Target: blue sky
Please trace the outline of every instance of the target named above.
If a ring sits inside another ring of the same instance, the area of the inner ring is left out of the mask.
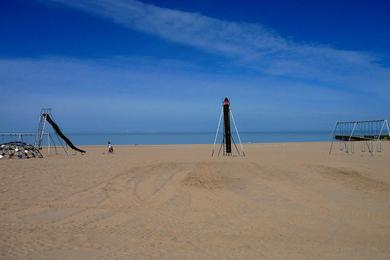
[[[221,101],[224,96],[230,97],[238,126],[243,131],[296,130],[330,130],[336,120],[390,118],[390,1],[184,1],[60,0],[40,1],[2,0],[0,4],[0,84],[2,100],[0,104],[0,131],[30,131],[36,128],[40,107],[52,107],[54,116],[66,132],[86,132],[119,131],[140,132],[213,131],[216,127]]]

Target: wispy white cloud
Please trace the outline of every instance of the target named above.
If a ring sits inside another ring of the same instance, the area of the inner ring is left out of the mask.
[[[226,57],[236,65],[252,71],[261,72],[242,75],[226,73],[217,75],[213,72],[201,70],[189,62],[143,58],[113,57],[107,60],[91,59],[72,59],[61,57],[45,57],[33,59],[0,59],[0,85],[3,99],[0,103],[0,130],[14,123],[20,112],[15,109],[15,102],[21,102],[20,106],[25,107],[24,101],[29,103],[29,121],[23,120],[24,124],[35,126],[35,114],[40,107],[51,106],[65,118],[81,122],[74,129],[101,128],[101,117],[106,119],[108,124],[117,126],[116,130],[157,130],[163,124],[193,129],[200,126],[206,131],[213,127],[218,113],[217,105],[222,95],[231,96],[244,130],[267,130],[267,125],[282,130],[287,123],[290,129],[309,129],[330,127],[335,120],[368,118],[388,116],[390,96],[389,86],[390,78],[389,69],[378,64],[376,57],[364,53],[308,44],[301,44],[286,39],[262,25],[225,21],[198,14],[163,8],[137,1],[81,0],[51,0],[57,5],[70,7],[109,19],[124,26],[177,43],[193,47],[209,53]],[[305,80],[292,80],[288,77],[300,78]],[[144,128],[131,128],[135,124]],[[156,122],[156,110],[160,114]]]
[[[224,94],[231,97],[237,119],[243,130],[252,130],[287,129],[326,129],[339,119],[356,119],[368,117],[385,117],[387,102],[378,102],[378,98],[373,98],[334,89],[321,88],[317,85],[294,82],[275,77],[224,75],[202,72],[175,61],[156,61],[148,59],[140,60],[116,58],[104,60],[66,59],[54,57],[35,59],[0,59],[0,84],[1,88],[0,117],[0,131],[10,130],[7,126],[17,126],[23,129],[33,130],[36,126],[36,119],[41,107],[52,107],[57,115],[66,122],[70,130],[74,131],[90,129],[115,130],[147,131],[172,129],[189,131],[200,130],[213,130],[219,113],[219,103]],[[103,117],[106,125],[101,125]]]
[[[284,38],[268,28],[260,24],[254,24],[226,21],[209,17],[198,13],[194,13],[164,8],[134,0],[96,0],[92,1],[86,0],[51,0],[56,3],[81,10],[92,14],[104,17],[124,26],[174,42],[194,47],[209,52],[232,58],[238,63],[263,73],[271,75],[320,80],[326,82],[335,82],[347,85],[353,85],[358,89],[365,89],[370,92],[382,92],[389,87],[390,77],[390,69],[377,64],[377,57],[364,53],[355,51],[341,50],[330,47],[311,44],[301,44]]]

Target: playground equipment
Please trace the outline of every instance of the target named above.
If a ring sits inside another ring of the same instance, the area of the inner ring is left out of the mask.
[[[73,145],[73,144],[63,133],[56,122],[55,122],[53,117],[51,113],[51,109],[49,108],[42,108],[41,110],[38,128],[35,141],[35,145],[38,149],[42,149],[42,145],[43,141],[45,126],[46,126],[46,122],[50,124],[55,132],[58,140],[60,144],[64,150],[67,155],[68,153],[68,148],[70,148],[74,150],[83,154],[85,151],[80,149]],[[49,136],[49,142],[51,141],[54,145],[55,150],[57,151],[55,143],[50,134]]]
[[[84,153],[86,152],[78,148],[65,136],[53,118],[50,108],[43,108],[40,114],[38,128],[36,133],[0,133],[0,142],[2,142],[0,149],[0,159],[7,158],[7,159],[16,158],[43,158],[41,151],[45,142],[45,146],[47,149],[47,154],[50,154],[51,149],[54,148],[56,154],[58,154],[57,148],[58,144],[62,147],[66,154],[68,154],[68,149],[70,148],[77,152]],[[50,124],[55,132],[54,134],[46,132],[45,131],[46,122]],[[55,142],[54,137],[57,137],[58,143]]]
[[[223,102],[219,119],[216,133],[213,146],[212,155],[213,156],[215,152],[215,148],[219,132],[221,121],[223,115],[224,121],[224,125],[222,142],[218,152],[218,157],[223,149],[223,156],[229,156],[233,155],[232,150],[232,141],[238,155],[245,156],[244,148],[242,144],[241,140],[235,121],[232,111],[230,107],[230,101],[226,96]],[[237,146],[231,133],[231,128],[230,119],[231,117],[235,130],[236,134],[238,138],[240,149],[239,150]]]
[[[340,121],[336,122],[335,126],[332,132],[332,140],[329,152],[331,154],[333,147],[334,141],[339,141],[339,150],[344,151],[349,154],[354,153],[354,143],[360,142],[361,146],[361,152],[366,152],[366,148],[370,154],[373,155],[377,152],[381,152],[382,147],[381,144],[382,140],[390,140],[390,130],[389,125],[387,120],[382,119],[380,120],[352,121]]]
[[[11,159],[16,158],[20,159],[27,158],[41,158],[43,157],[39,150],[35,147],[32,145],[22,142],[16,141],[18,142],[11,142],[5,143],[0,145],[0,159]]]

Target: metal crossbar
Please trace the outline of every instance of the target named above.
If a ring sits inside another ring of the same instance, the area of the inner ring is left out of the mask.
[[[371,156],[377,152],[381,152],[381,141],[386,140],[390,140],[390,130],[388,122],[386,119],[381,119],[379,120],[373,120],[351,121],[338,121],[335,125],[331,137],[331,143],[330,147],[329,154],[331,154],[333,147],[334,141],[339,141],[340,150],[344,150],[347,154],[354,154],[354,142],[361,142],[361,152],[365,152],[366,147]]]

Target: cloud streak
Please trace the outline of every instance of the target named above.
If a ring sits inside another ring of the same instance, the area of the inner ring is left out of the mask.
[[[335,49],[330,47],[297,43],[286,39],[261,24],[253,24],[220,20],[197,13],[193,13],[164,8],[134,0],[124,1],[97,0],[93,1],[83,0],[51,0],[53,2],[80,10],[109,19],[124,26],[177,43],[197,48],[206,52],[217,54],[233,59],[236,63],[264,74],[300,78],[347,85],[354,85],[355,89],[366,90],[370,92],[382,92],[389,87],[390,75],[390,69],[379,65],[377,57],[361,52]]]
[[[183,130],[210,130],[214,125],[218,112],[221,94],[231,97],[243,130],[263,130],[284,129],[288,123],[288,129],[325,129],[336,120],[370,118],[388,116],[390,97],[389,85],[390,79],[389,68],[379,65],[377,57],[363,53],[307,44],[302,44],[288,40],[262,25],[225,21],[198,14],[163,8],[137,1],[81,0],[52,0],[55,6],[72,8],[108,19],[123,26],[179,44],[190,46],[210,54],[225,57],[232,69],[227,72],[222,69],[217,72],[208,66],[198,66],[193,61],[163,60],[150,57],[112,57],[108,59],[75,59],[63,57],[48,57],[16,59],[0,59],[0,85],[5,98],[0,104],[1,115],[0,130],[9,130],[4,127],[23,120],[23,127],[35,126],[36,115],[41,107],[50,106],[71,124],[72,120],[78,120],[81,124],[74,125],[74,129],[99,129],[102,125],[101,118],[105,118],[107,124],[116,128],[105,130],[165,130],[158,128],[164,125]],[[31,106],[28,118],[16,119],[20,113],[15,107],[15,101],[27,101]],[[159,116],[156,122],[156,110]]]
[[[0,104],[0,131],[10,131],[9,126],[16,126],[21,129],[32,130],[41,107],[52,107],[57,115],[64,120],[72,131],[87,131],[95,129],[110,131],[155,131],[172,129],[186,131],[213,131],[218,116],[221,93],[232,98],[232,102],[237,120],[243,130],[262,130],[301,129],[327,129],[338,119],[359,119],[355,116],[365,117],[382,116],[386,108],[386,103],[380,103],[377,98],[369,98],[351,93],[270,77],[264,77],[209,74],[176,64],[174,70],[171,61],[138,60],[117,58],[106,60],[66,59],[52,57],[36,59],[0,59],[0,83],[3,98]],[[26,105],[29,109],[21,111]],[[369,109],[360,105],[364,103]]]

